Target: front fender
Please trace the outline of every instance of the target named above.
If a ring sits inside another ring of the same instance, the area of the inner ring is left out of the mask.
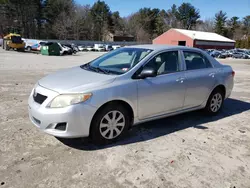
[[[114,101],[116,100],[120,100],[130,105],[134,113],[134,117],[137,117],[138,114],[137,109],[137,87],[136,82],[132,80],[127,80],[129,81],[123,81],[123,83],[118,83],[114,82],[110,84],[106,87],[101,89],[98,89],[94,91],[92,91],[93,95],[91,99],[91,100],[88,101],[90,105],[91,105],[99,109],[102,106],[108,102]]]

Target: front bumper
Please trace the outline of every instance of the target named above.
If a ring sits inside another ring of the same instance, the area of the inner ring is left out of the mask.
[[[50,90],[42,87],[38,85],[36,88],[36,92],[49,97],[41,104],[39,104],[33,100],[33,90],[30,96],[28,102],[29,106],[28,110],[30,119],[33,124],[41,130],[51,135],[58,137],[67,138],[88,137],[90,128],[91,121],[97,109],[85,103],[81,103],[63,108],[48,108],[46,107],[51,101],[55,96],[59,95],[59,93]],[[56,128],[59,123],[62,123],[66,124],[66,128],[64,130],[60,130]]]

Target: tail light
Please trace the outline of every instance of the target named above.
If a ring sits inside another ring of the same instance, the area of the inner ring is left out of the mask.
[[[234,78],[235,74],[235,71],[232,71],[232,75]]]

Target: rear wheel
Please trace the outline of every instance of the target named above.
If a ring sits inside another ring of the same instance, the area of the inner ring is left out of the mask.
[[[219,89],[215,89],[211,94],[207,102],[205,109],[206,112],[212,115],[216,114],[220,111],[222,106],[223,106],[224,98],[224,93],[221,89],[217,88]]]
[[[5,49],[7,50],[5,51],[8,51],[10,50],[10,48],[7,44]]]
[[[31,51],[31,47],[29,45],[27,48],[28,53],[29,52]]]
[[[93,119],[91,126],[91,137],[95,144],[106,144],[115,141],[121,137],[126,133],[131,122],[131,118],[126,108],[125,108],[121,105],[108,104],[108,105],[103,108],[98,112],[97,113]]]

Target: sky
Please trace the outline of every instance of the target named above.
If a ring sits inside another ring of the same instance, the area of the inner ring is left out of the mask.
[[[220,10],[222,10],[227,13],[227,16],[230,17],[237,16],[241,18],[245,17],[246,15],[250,15],[250,0],[104,0],[109,6],[112,12],[117,11],[119,11],[121,16],[127,16],[137,11],[141,8],[145,7],[152,8],[157,8],[167,10],[173,5],[171,4],[176,4],[178,7],[181,3],[185,2],[189,2],[190,3],[198,9],[200,10],[201,19],[206,19],[213,18],[215,14],[216,13]],[[83,4],[88,4],[92,5],[97,1],[93,0],[75,0],[76,2],[85,5]]]

